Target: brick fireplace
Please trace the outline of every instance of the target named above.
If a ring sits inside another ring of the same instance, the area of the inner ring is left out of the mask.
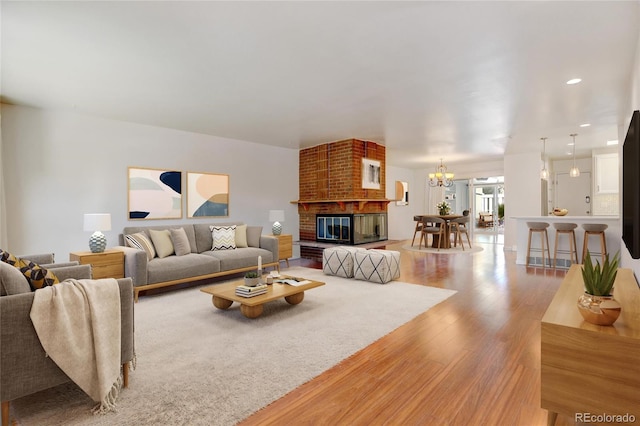
[[[299,200],[297,200],[300,226],[301,257],[317,259],[319,250],[311,244],[305,246],[304,242],[317,242],[317,215],[360,216],[370,214],[384,214],[384,224],[386,228],[386,215],[389,201],[386,197],[386,187],[385,183],[386,171],[385,161],[386,157],[385,147],[376,143],[353,139],[324,144],[300,150],[299,157]],[[374,185],[363,185],[363,165],[370,167],[369,163],[379,164],[376,177],[379,181],[379,188]],[[385,228],[380,240],[387,240]],[[339,243],[354,244],[353,241]],[[366,189],[362,186],[375,186]]]

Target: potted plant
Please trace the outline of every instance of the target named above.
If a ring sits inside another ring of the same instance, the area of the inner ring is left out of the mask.
[[[442,201],[436,205],[437,210],[438,208],[439,214],[439,215],[443,216],[449,214],[451,210],[450,206],[446,201]]]
[[[619,252],[614,256],[613,260],[609,261],[609,254],[605,255],[605,259],[602,265],[597,260],[595,266],[593,265],[589,251],[587,251],[582,270],[582,274],[585,292],[578,300],[578,307],[581,314],[586,321],[598,325],[611,325],[616,321],[620,314],[621,308],[620,304],[613,298],[613,288],[617,272],[619,261]]]
[[[259,274],[255,271],[252,271],[245,273],[244,280],[245,285],[250,287],[254,287],[259,284],[260,278]]]

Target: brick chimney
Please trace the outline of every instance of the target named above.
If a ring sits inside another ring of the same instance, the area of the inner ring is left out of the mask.
[[[300,220],[300,240],[315,241],[316,235],[316,213],[386,213],[389,200],[385,198],[386,192],[385,178],[386,174],[386,148],[376,143],[354,139],[342,140],[300,150],[299,157],[299,192],[298,209]],[[371,189],[363,188],[363,159],[372,160],[380,163],[379,189]]]

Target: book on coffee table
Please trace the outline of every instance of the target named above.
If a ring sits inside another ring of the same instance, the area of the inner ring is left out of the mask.
[[[283,278],[274,280],[274,282],[278,283],[291,285],[294,286],[298,286],[310,283],[312,281],[303,278],[289,277],[285,277],[287,278]]]
[[[249,293],[258,292],[262,290],[266,290],[267,288],[267,284],[261,284],[251,287],[252,286],[241,285],[237,287],[236,286],[236,291],[240,291]]]

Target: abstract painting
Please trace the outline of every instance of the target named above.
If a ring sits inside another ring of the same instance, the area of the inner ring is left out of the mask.
[[[182,217],[182,175],[180,171],[128,167],[128,211],[129,219],[178,219]]]
[[[380,161],[363,158],[362,161],[362,189],[380,189],[381,187],[380,183],[381,179],[381,165]]]
[[[187,218],[208,217],[224,217],[229,216],[229,176],[225,174],[216,174],[187,172]]]

